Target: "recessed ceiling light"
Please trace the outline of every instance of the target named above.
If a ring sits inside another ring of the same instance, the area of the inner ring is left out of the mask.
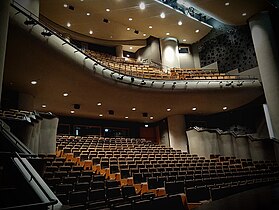
[[[223,110],[227,110],[227,107],[225,106],[224,105]]]
[[[69,95],[69,94],[65,92],[64,94],[63,92],[63,96],[66,97]]]
[[[90,29],[89,34],[93,34],[93,31],[91,30]]]
[[[73,110],[71,110],[70,113],[73,114],[76,112]]]
[[[144,36],[146,36],[145,32],[143,35]]]
[[[168,33],[167,31],[166,35],[170,35],[169,31]]]
[[[36,85],[37,83],[38,82],[34,80],[32,81],[31,82],[32,85]]]
[[[111,38],[113,38],[112,34],[110,37]]]
[[[183,24],[182,21],[178,21],[178,25],[182,25]]]
[[[63,5],[65,9],[66,8],[69,6],[66,4]]]
[[[132,21],[133,19],[131,17],[127,20]]]
[[[193,106],[192,111],[196,111],[197,109],[198,108],[194,107]]]
[[[148,124],[143,125],[147,128],[148,126],[149,128]]]
[[[85,14],[88,16],[92,15],[88,12]]]
[[[142,10],[144,10],[146,7],[145,3],[143,2],[142,1],[139,5],[139,8]]]
[[[135,111],[136,109],[136,107],[134,107],[133,106],[132,111]]]
[[[107,7],[106,12],[110,12],[110,9],[108,8]]]
[[[133,47],[129,47],[129,49],[133,49]]]
[[[130,117],[126,116],[125,115],[125,119],[128,119]]]
[[[168,112],[172,110],[169,108],[166,109]]]
[[[246,13],[242,13],[242,16],[246,16],[247,14]]]
[[[152,116],[150,116],[150,120],[153,120],[155,118]]]
[[[42,108],[46,108],[46,105],[44,104],[42,104]]]
[[[186,42],[186,39],[183,39],[183,42]]]
[[[163,20],[165,17],[165,13],[163,11],[160,15],[160,16]]]
[[[82,2],[85,0],[80,0]]]
[[[103,114],[99,114],[99,117],[103,117]]]
[[[71,27],[71,23],[69,21],[67,24],[67,27]]]
[[[128,54],[125,56],[130,57],[130,55]]]
[[[99,102],[98,101],[97,106],[101,106],[102,104],[103,103]]]
[[[225,6],[229,6],[230,4],[231,3],[227,2],[226,1]]]
[[[194,33],[199,33],[200,30],[198,29],[194,31],[196,32]]]
[[[149,28],[152,29],[153,28],[150,24]]]
[[[128,26],[127,30],[130,31],[130,28]]]

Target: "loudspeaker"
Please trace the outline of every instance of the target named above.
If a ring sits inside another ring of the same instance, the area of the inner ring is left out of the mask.
[[[143,113],[142,114],[143,117],[148,117],[148,113],[145,112]]]
[[[112,110],[110,110],[108,111],[109,115],[114,115],[114,111]]]
[[[80,109],[80,104],[74,104],[74,109]]]

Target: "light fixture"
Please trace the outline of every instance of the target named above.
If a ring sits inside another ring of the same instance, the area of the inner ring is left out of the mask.
[[[110,9],[108,8],[106,8],[106,12],[110,12]]]
[[[186,39],[181,40],[184,42],[186,42]]]
[[[42,104],[42,108],[46,108],[46,105],[44,104]]]
[[[199,33],[200,30],[198,29],[194,31],[196,32],[194,33]]]
[[[131,77],[131,83],[135,82],[134,81],[134,77]]]
[[[139,31],[137,30],[134,31],[135,34],[139,34]]]
[[[227,106],[225,106],[224,105],[223,110],[227,110]]]
[[[66,4],[63,5],[65,9],[66,8],[69,6]]]
[[[165,17],[165,13],[163,11],[160,15],[160,16],[163,20]]]
[[[36,25],[36,22],[34,20],[30,19],[29,21],[27,18],[25,22],[24,20],[24,24],[27,25],[34,25],[32,26]]]
[[[85,14],[88,16],[90,16],[90,13],[88,12]]]
[[[129,47],[130,50],[134,48],[133,47]]]
[[[34,80],[32,81],[31,82],[32,85],[36,85],[37,83],[38,82]]]
[[[125,119],[128,119],[130,117],[126,116],[125,115]]]
[[[145,3],[143,2],[142,1],[139,5],[139,8],[142,10],[144,10],[146,7]]]
[[[132,111],[136,111],[136,107],[134,107],[133,106]]]
[[[143,79],[140,84],[143,85],[147,84],[146,83]]]
[[[193,106],[192,111],[196,111],[197,109],[198,108],[194,107]]]
[[[150,116],[150,120],[153,120],[155,118],[152,116]]]
[[[168,33],[167,31],[166,35],[170,35],[169,31]]]
[[[150,29],[154,28],[150,25],[149,28]]]
[[[97,106],[101,106],[102,104],[103,103],[99,102],[98,101]]]
[[[127,19],[130,21],[134,20],[130,17],[130,18]]]
[[[99,114],[99,117],[103,117],[103,114]]]
[[[71,23],[69,22],[68,21],[66,25],[68,26],[66,27],[71,27]]]
[[[130,55],[129,54],[126,55],[129,59]]]
[[[104,23],[109,23],[109,20],[105,18],[103,20]]]
[[[125,75],[120,76],[120,74],[117,78],[117,79],[122,80],[123,80],[124,76]]]
[[[246,16],[248,14],[246,13],[242,13],[242,16]]]
[[[71,110],[70,113],[73,114],[76,112],[73,110]]]
[[[90,29],[89,34],[93,34],[93,31],[91,30]]]
[[[130,28],[128,26],[127,31],[130,31]]]
[[[69,95],[66,91],[64,94],[63,92],[63,96],[66,97]]]
[[[169,108],[165,109],[169,112],[172,110]]]
[[[143,36],[146,36],[145,32],[144,34],[143,32]]]
[[[231,3],[227,2],[226,1],[225,6],[229,6],[230,4]]]
[[[147,128],[149,127],[148,124],[143,125]]]
[[[52,35],[52,33],[48,31],[45,31],[41,32],[41,35],[45,36],[43,37],[47,36],[48,37]]]
[[[182,21],[178,21],[178,25],[181,26],[183,24]]]

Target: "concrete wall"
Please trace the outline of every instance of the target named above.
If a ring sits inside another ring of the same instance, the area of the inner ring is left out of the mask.
[[[179,53],[180,67],[183,68],[195,68],[194,61],[193,57],[191,53]]]
[[[220,134],[214,131],[210,131],[210,132],[206,130],[202,131],[198,131],[194,129],[186,131],[189,145],[189,152],[192,154],[197,154],[209,158],[210,154],[219,154],[223,156],[233,156],[237,158],[240,158],[256,160],[275,160],[277,155],[279,155],[279,144],[273,142],[266,139],[256,140],[252,140],[247,136],[234,136],[230,133]]]
[[[169,68],[176,67],[180,67],[179,54],[178,47],[178,43],[177,39],[168,37],[169,38],[161,39],[160,42],[161,50],[161,54],[162,62],[163,66],[165,66]]]
[[[158,63],[161,63],[160,48],[160,43],[159,39],[153,37],[149,37],[147,41],[147,46],[138,50],[136,54],[138,60],[147,59],[152,60]]]

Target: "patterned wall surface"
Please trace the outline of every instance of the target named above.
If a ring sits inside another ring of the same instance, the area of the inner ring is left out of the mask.
[[[214,29],[205,37],[197,43],[200,59],[201,67],[208,65],[217,61],[219,70],[221,72],[226,72],[235,69],[239,69],[240,72],[258,66],[250,30],[248,25],[242,26],[231,26],[225,25],[219,22],[218,21],[217,25],[215,21]]]

